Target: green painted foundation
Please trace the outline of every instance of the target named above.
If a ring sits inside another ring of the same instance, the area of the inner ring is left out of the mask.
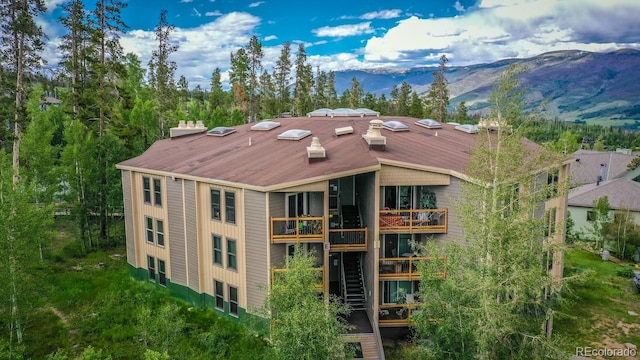
[[[155,283],[157,287],[166,288],[171,295],[197,307],[209,309],[219,316],[238,322],[261,333],[266,333],[269,329],[269,322],[266,318],[246,312],[246,308],[238,307],[238,316],[229,314],[229,304],[226,300],[224,303],[224,309],[217,309],[215,306],[215,297],[205,293],[199,293],[184,285],[172,283],[168,277],[166,287],[159,284],[157,276]],[[129,264],[129,273],[134,279],[142,281],[149,281],[147,269],[141,268],[137,268]]]

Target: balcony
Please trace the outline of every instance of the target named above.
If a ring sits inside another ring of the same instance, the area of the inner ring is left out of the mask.
[[[324,217],[288,217],[284,218],[271,218],[271,243],[313,242],[324,242]]]
[[[320,291],[324,291],[325,283],[325,274],[324,267],[312,267],[311,270],[320,272],[319,277],[319,282],[315,285],[319,292]],[[273,283],[278,275],[286,272],[290,270],[286,268],[275,268],[273,269],[272,270],[272,275],[271,279],[272,283]]]
[[[368,228],[362,228],[358,229],[329,229],[329,239],[332,251],[367,251]]]
[[[392,279],[415,280],[420,279],[421,276],[417,269],[417,263],[420,261],[430,261],[432,257],[401,257],[399,258],[380,258],[379,265],[379,277],[381,280],[386,279]],[[446,277],[446,257],[443,256],[439,258],[443,265],[442,271],[436,273],[436,277],[443,279]]]
[[[412,233],[447,233],[448,209],[417,209],[395,210],[380,210],[379,223],[380,227],[380,231],[385,232]]]
[[[380,327],[388,327],[407,326],[411,325],[412,317],[415,314],[420,311],[423,304],[419,303],[407,303],[403,304],[383,304],[379,305],[379,313],[378,322]],[[429,319],[430,322],[435,323],[440,323],[442,319]]]

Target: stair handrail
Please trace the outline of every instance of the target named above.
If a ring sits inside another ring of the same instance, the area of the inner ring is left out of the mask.
[[[341,266],[342,288],[342,292],[341,296],[345,302],[346,304],[347,300],[347,297],[346,299],[347,294],[346,281],[345,271],[344,264],[344,257],[341,253],[340,259],[341,257]]]
[[[363,291],[364,298],[365,302],[365,308],[368,300],[367,297],[368,297],[367,292],[366,283],[364,280],[364,272],[362,268],[363,267],[362,260],[362,255],[360,254],[359,256],[360,258],[358,262],[359,266],[359,269],[361,280]]]

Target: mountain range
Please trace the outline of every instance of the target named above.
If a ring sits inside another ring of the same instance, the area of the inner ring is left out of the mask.
[[[631,49],[623,49],[614,52],[602,53],[582,51],[555,51],[524,59],[507,59],[492,63],[463,66],[452,66],[447,69],[446,77],[450,94],[450,110],[453,111],[458,103],[464,100],[469,112],[486,113],[489,109],[488,98],[494,88],[496,76],[504,71],[509,64],[516,63],[524,66],[526,70],[520,80],[526,92],[529,108],[539,108],[548,118],[566,121],[595,123],[622,124],[640,119],[640,51]],[[341,92],[351,88],[352,78],[356,77],[366,93],[370,92],[379,96],[384,93],[387,97],[395,84],[399,85],[406,80],[419,95],[427,95],[433,78],[432,73],[437,71],[437,67],[420,67],[408,69],[380,69],[339,71],[335,73],[335,83],[337,91]]]

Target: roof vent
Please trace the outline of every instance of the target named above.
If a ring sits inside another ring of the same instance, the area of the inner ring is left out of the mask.
[[[368,129],[366,134],[363,135],[363,137],[368,144],[370,149],[374,146],[380,146],[384,149],[386,145],[386,137],[381,135],[381,129],[383,124],[382,120],[375,119],[370,121],[369,129]]]
[[[230,134],[236,132],[236,129],[231,127],[227,127],[219,126],[221,127],[216,127],[206,133],[209,135],[222,137]]]
[[[191,134],[200,133],[206,131],[206,129],[202,121],[197,121],[194,125],[193,121],[184,122],[186,121],[179,121],[178,127],[170,128],[170,137],[172,138]]]
[[[336,128],[335,131],[336,136],[338,136],[346,134],[350,134],[354,131],[352,126],[348,126],[344,127]]]
[[[311,145],[307,148],[307,152],[309,160],[316,159],[323,159],[326,157],[326,153],[325,149],[321,145],[318,137],[313,137],[312,140]]]
[[[277,137],[278,139],[287,140],[292,140],[296,141],[301,139],[307,136],[311,135],[311,131],[307,130],[295,129],[291,129],[282,133]]]
[[[461,131],[471,134],[474,134],[478,132],[479,131],[478,126],[474,125],[464,124],[466,125],[461,125],[455,126],[455,129]]]

